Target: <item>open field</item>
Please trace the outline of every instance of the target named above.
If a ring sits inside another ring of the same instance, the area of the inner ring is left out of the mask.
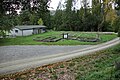
[[[37,37],[41,37],[42,40],[42,38],[53,37],[62,38],[62,34],[64,33],[68,33],[73,36],[80,37],[97,38],[96,37],[96,33],[89,33],[79,32],[65,31],[48,31],[48,32],[40,34],[28,36],[20,37],[12,38],[0,39],[0,43],[1,47],[3,45],[82,45],[97,44],[102,43],[113,39],[117,37],[115,34],[100,34],[101,41],[97,42],[83,42],[75,40],[61,40],[57,42],[39,42],[32,40]]]
[[[70,61],[58,62],[60,63],[51,64],[44,66],[36,68],[35,68],[28,70],[15,73],[6,75],[0,75],[0,80],[9,80],[7,79],[16,80],[119,80],[120,78],[120,66],[118,66],[118,70],[116,67],[115,69],[115,62],[120,62],[120,44],[118,45],[113,47],[102,51],[97,52],[94,54],[92,54],[77,58],[69,60]]]

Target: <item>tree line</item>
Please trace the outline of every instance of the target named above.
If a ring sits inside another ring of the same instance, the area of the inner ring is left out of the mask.
[[[119,30],[114,28],[120,25],[116,25],[120,23],[119,19],[120,2],[119,0],[90,0],[92,1],[92,5],[90,7],[90,3],[89,5],[88,0],[81,0],[82,5],[83,4],[80,9],[76,9],[74,6],[74,3],[79,1],[71,0],[67,0],[66,2],[65,9],[61,10],[63,9],[58,8],[56,11],[55,15],[51,17],[53,17],[53,23],[52,25],[54,26],[55,30],[64,30],[81,31],[114,31]]]
[[[60,1],[59,4],[55,12],[55,14],[51,15],[51,13],[49,9],[48,9],[50,5],[51,0],[0,0],[0,31],[3,36],[4,32],[5,31],[9,31],[16,25],[37,25],[40,18],[41,20],[42,18],[44,25],[46,25],[48,29],[56,30],[61,31],[61,30],[68,31],[113,31],[118,32],[119,29],[120,31],[120,0],[91,0],[92,2],[92,4],[89,3],[88,0],[67,0],[62,5]],[[78,10],[75,6],[78,1],[80,1],[81,5],[81,8],[79,9]],[[20,11],[19,13],[17,12]],[[64,8],[61,8],[62,7]]]

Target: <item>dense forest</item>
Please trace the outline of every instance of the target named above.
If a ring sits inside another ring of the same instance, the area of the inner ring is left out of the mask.
[[[4,31],[8,31],[12,29],[11,28],[17,25],[35,25],[39,24],[38,21],[42,20],[44,25],[46,25],[48,29],[56,30],[61,31],[61,30],[64,31],[111,31],[120,32],[120,0],[91,0],[92,2],[91,6],[88,1],[90,0],[65,0],[64,4],[61,3],[62,0],[60,0],[57,8],[53,14],[52,15],[50,9],[49,11],[51,0],[0,0],[0,33],[1,35],[5,34]],[[77,2],[80,2],[81,9],[78,9],[75,7]]]

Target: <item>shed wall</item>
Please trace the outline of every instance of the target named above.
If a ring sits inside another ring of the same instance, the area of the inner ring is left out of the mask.
[[[31,34],[33,34],[33,30],[32,29],[30,30],[23,30],[23,36],[33,35]]]
[[[16,28],[13,28],[10,32],[11,35],[16,36],[22,36],[22,31]],[[18,30],[18,33],[15,32],[15,30]]]
[[[32,35],[33,31],[32,29],[30,30],[23,30],[23,31],[19,29],[15,28],[14,28],[10,31],[10,35],[19,36],[25,36]],[[18,32],[16,32],[17,29]]]

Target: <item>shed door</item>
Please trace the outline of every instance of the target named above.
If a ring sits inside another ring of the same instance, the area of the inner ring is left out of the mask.
[[[33,34],[38,34],[38,29],[33,29]]]
[[[41,29],[38,29],[38,34],[41,33]]]

